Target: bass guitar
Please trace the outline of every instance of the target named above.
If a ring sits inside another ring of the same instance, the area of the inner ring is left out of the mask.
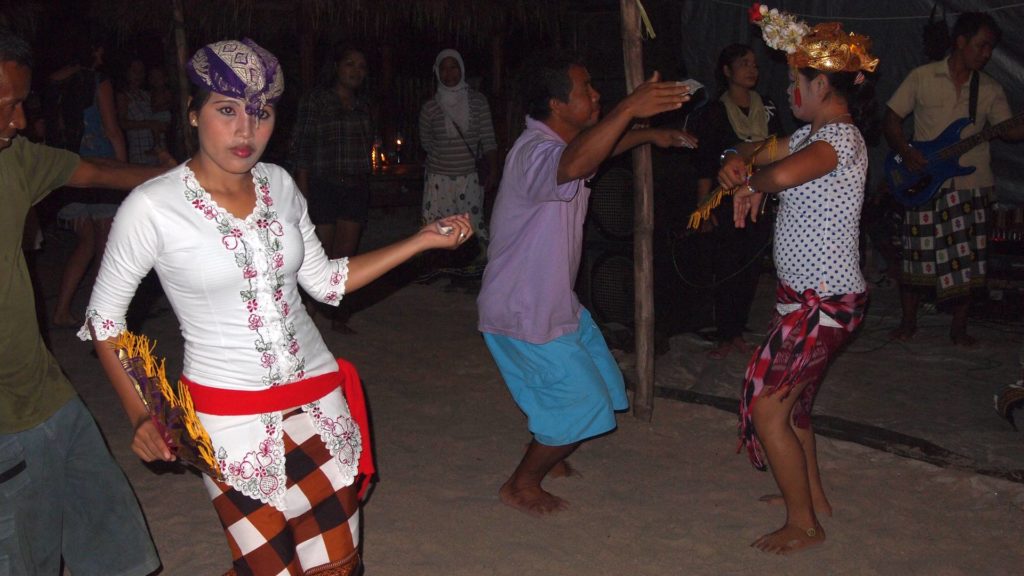
[[[1015,117],[985,129],[971,137],[960,139],[960,133],[971,121],[967,116],[953,122],[935,139],[928,141],[912,141],[909,145],[923,154],[927,161],[926,167],[919,171],[911,171],[904,165],[903,158],[893,151],[887,157],[885,165],[886,178],[890,189],[895,198],[904,205],[910,207],[917,207],[931,200],[943,184],[951,178],[962,176],[975,172],[976,167],[964,167],[959,164],[959,157],[977,145],[996,137],[1024,122],[1024,113]]]

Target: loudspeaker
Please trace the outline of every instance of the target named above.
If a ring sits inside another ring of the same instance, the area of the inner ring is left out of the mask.
[[[634,304],[635,300],[634,281],[634,262],[631,244],[616,246],[593,246],[585,248],[581,265],[582,287],[578,294],[599,324],[631,327],[634,323]]]
[[[633,241],[633,200],[632,171],[620,166],[613,166],[597,174],[589,183],[591,190],[590,202],[584,233],[584,249],[577,289],[578,295],[601,326],[630,327],[634,322]]]
[[[591,192],[588,215],[589,228],[585,240],[589,242],[631,242],[633,237],[634,219],[633,177],[631,170],[617,165],[601,172],[590,181]]]
[[[606,334],[619,334],[622,339],[631,340],[635,321],[635,297],[633,245],[634,208],[632,170],[616,165],[602,172],[591,181],[591,199],[584,235],[584,248],[576,288],[580,300],[591,312]],[[671,221],[654,230],[653,247],[655,328],[659,336],[669,336],[683,332],[696,330],[712,323],[710,294],[700,288],[702,265],[694,260],[702,250],[695,250],[694,238],[683,237]],[[631,343],[620,346],[629,349]]]

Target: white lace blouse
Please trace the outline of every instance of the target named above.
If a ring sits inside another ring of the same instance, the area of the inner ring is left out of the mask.
[[[80,338],[88,340],[90,322],[99,339],[110,339],[125,330],[125,314],[138,285],[150,269],[155,269],[180,325],[185,344],[183,375],[200,384],[223,389],[255,391],[338,370],[337,363],[301,303],[299,285],[316,300],[336,305],[344,293],[348,270],[348,259],[329,260],[315,234],[303,197],[286,171],[275,165],[258,163],[252,171],[258,197],[253,213],[241,220],[218,206],[184,164],[136,188],[122,203],[115,218]],[[286,484],[281,412],[243,416],[198,415],[210,435],[226,482],[249,496],[282,508]],[[362,441],[340,390],[302,407],[317,429],[350,484],[354,478]]]

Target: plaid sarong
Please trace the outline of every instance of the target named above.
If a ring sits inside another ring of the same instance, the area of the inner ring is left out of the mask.
[[[863,320],[868,292],[838,295],[822,298],[811,288],[800,294],[780,280],[777,289],[777,303],[782,304],[800,303],[801,307],[785,315],[775,314],[764,342],[754,351],[745,375],[740,402],[738,452],[745,444],[752,464],[760,470],[766,469],[763,449],[757,437],[752,418],[752,411],[755,401],[762,395],[776,396],[780,400],[787,397],[793,387],[802,382],[808,382],[793,409],[793,421],[798,427],[807,428],[810,424],[810,414],[816,394],[828,365],[834,354]],[[821,326],[820,316],[823,312],[843,328]]]
[[[969,294],[972,288],[983,286],[985,281],[988,225],[987,208],[991,187],[968,189],[941,189],[933,202],[905,212],[903,238],[902,282],[907,285],[935,289],[938,302]]]
[[[223,526],[232,552],[234,573],[240,576],[323,574],[353,574],[359,565],[358,547],[360,514],[357,482],[347,485],[341,476],[340,469],[314,427],[311,419],[299,409],[286,415],[283,421],[287,483],[284,512],[245,495],[230,486],[204,475],[204,482]]]

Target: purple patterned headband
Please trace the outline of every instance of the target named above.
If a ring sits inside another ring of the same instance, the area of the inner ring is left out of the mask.
[[[199,87],[245,101],[245,109],[248,115],[256,115],[267,104],[273,105],[280,99],[284,89],[284,78],[275,56],[259,46],[250,39],[246,38],[240,41],[230,40],[208,44],[195,53],[187,66],[190,79]]]

